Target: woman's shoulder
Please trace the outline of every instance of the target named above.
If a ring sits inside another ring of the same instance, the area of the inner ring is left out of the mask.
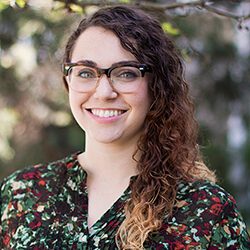
[[[72,179],[75,180],[84,171],[80,171],[80,166],[77,160],[77,153],[76,153],[59,160],[44,164],[40,164],[28,167],[17,171],[5,178],[3,180],[1,184],[0,197],[0,249],[2,244],[7,247],[11,241],[13,245],[13,250],[23,246],[26,250],[31,241],[38,237],[45,238],[48,234],[48,225],[52,226],[57,215],[61,209],[61,207],[63,212],[66,207],[61,205],[60,199],[67,199],[69,191],[70,193],[74,187],[72,183]],[[69,190],[68,194],[65,190]],[[2,243],[1,238],[4,238]]]
[[[211,220],[213,220],[215,224],[218,219],[223,217],[226,213],[229,217],[235,218],[239,217],[239,214],[236,202],[233,196],[221,186],[215,183],[205,180],[200,180],[192,182],[184,182],[179,185],[177,193],[177,200],[176,207],[181,210],[189,208],[191,210],[187,213],[205,218],[209,218],[211,224]]]
[[[209,240],[211,246],[222,246],[223,241],[228,246],[248,246],[249,244],[249,236],[247,233],[246,226],[238,209],[237,204],[233,196],[222,187],[219,185],[205,180],[195,181],[196,182],[180,183],[177,194],[177,199],[175,212],[170,220],[170,224],[186,225],[193,233],[196,236]]]
[[[188,182],[181,182],[178,187],[177,198],[178,199],[184,199],[196,201],[201,200],[199,201],[207,202],[212,201],[214,202],[223,204],[229,202],[235,203],[235,200],[232,195],[221,186],[219,184],[205,180],[196,180],[198,181]]]
[[[26,193],[32,194],[38,190],[51,190],[56,189],[59,185],[61,181],[65,180],[65,176],[68,170],[73,166],[76,159],[76,154],[72,154],[59,160],[47,163],[42,164],[38,164],[26,167],[23,169],[18,170],[6,177],[1,181],[1,199],[3,203],[5,199],[22,195]]]
[[[206,249],[210,247],[214,249],[224,249],[228,247],[233,247],[229,249],[249,249],[249,237],[247,233],[246,226],[238,210],[236,202],[232,195],[219,185],[206,180],[198,180],[200,181],[188,182],[183,182],[179,184],[176,198],[176,202],[172,216],[167,216],[163,223],[163,229],[157,239],[162,238],[162,241],[177,248],[186,246],[192,248]]]
[[[75,158],[75,154],[71,154],[71,155],[65,157],[59,160],[54,161],[46,163],[42,163],[34,165],[29,166],[22,169],[20,169],[14,172],[5,178],[3,179],[2,183],[14,182],[17,181],[26,182],[32,180],[39,180],[43,177],[47,177],[46,178],[54,176],[59,174],[63,172],[66,168],[70,168],[72,162]]]

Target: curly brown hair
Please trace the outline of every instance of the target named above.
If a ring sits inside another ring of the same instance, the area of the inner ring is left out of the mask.
[[[189,95],[189,88],[183,77],[183,64],[181,56],[171,40],[165,34],[157,20],[141,10],[134,7],[124,6],[102,8],[88,18],[83,19],[68,41],[65,52],[64,62],[69,62],[74,45],[77,39],[83,31],[92,26],[100,26],[115,33],[120,40],[122,46],[136,57],[139,62],[149,65],[153,72],[149,84],[149,88],[152,100],[152,104],[145,120],[144,130],[138,142],[138,147],[134,157],[139,150],[141,157],[137,162],[138,176],[133,180],[131,198],[127,202],[125,208],[126,217],[118,231],[116,241],[119,249],[143,249],[143,244],[151,232],[160,228],[163,219],[172,214],[176,198],[177,187],[180,182],[191,182],[198,179],[207,179],[215,182],[215,175],[205,165],[201,159],[197,143],[197,123],[194,118],[194,111],[192,102]]]

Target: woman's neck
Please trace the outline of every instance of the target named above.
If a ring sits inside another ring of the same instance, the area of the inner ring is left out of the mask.
[[[88,174],[90,176],[98,178],[98,177],[107,179],[114,178],[118,181],[132,176],[137,174],[136,162],[133,158],[133,154],[135,153],[136,148],[136,144],[118,145],[113,143],[111,144],[106,144],[86,141],[86,147],[85,152],[79,155],[78,159],[80,163]]]

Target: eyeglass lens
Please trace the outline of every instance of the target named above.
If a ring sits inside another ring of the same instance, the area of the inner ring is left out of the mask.
[[[109,73],[110,78],[110,82],[115,90],[122,92],[131,92],[135,91],[138,87],[141,81],[142,77],[141,71],[137,68],[132,66],[122,66],[118,67],[112,69]],[[102,74],[99,74],[98,70],[94,68],[86,66],[81,65],[77,65],[72,67],[69,73],[69,82],[70,86],[73,90],[81,92],[85,92],[93,90],[96,86],[98,84],[99,78],[103,77]]]

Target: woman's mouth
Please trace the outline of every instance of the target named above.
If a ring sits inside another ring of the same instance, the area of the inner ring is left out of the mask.
[[[122,114],[126,112],[126,110],[110,109],[86,109],[90,112],[95,116],[102,118],[116,117],[121,115]]]

